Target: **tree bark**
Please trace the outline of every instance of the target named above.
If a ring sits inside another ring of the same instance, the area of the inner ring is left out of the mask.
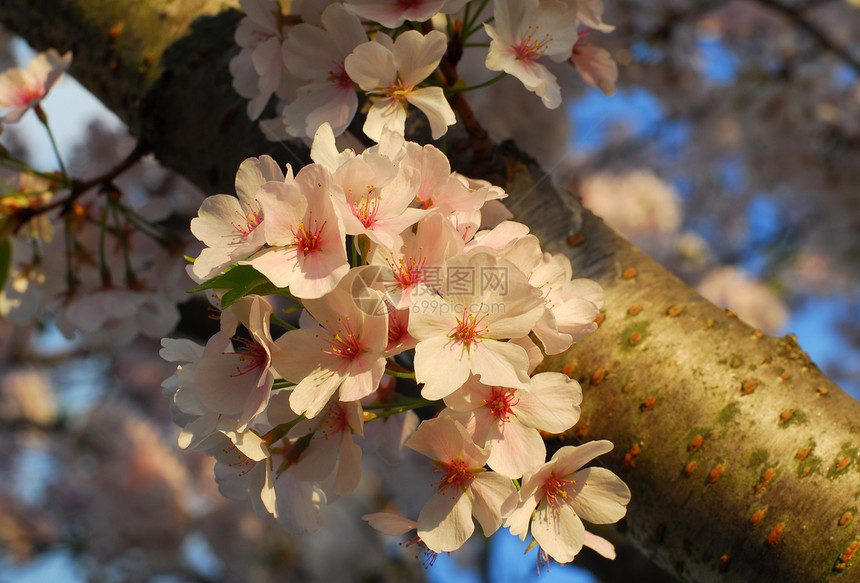
[[[860,503],[860,405],[826,378],[791,337],[769,338],[707,301],[584,210],[574,196],[561,192],[528,158],[511,147],[502,148],[507,174],[494,178],[509,191],[509,208],[539,236],[546,251],[567,253],[578,277],[590,277],[605,286],[607,307],[598,331],[563,355],[547,359],[544,369],[563,371],[580,380],[584,393],[582,421],[563,439],[549,439],[550,447],[594,439],[610,439],[617,448],[602,461],[628,483],[634,496],[621,529],[652,561],[687,581],[856,581],[860,576],[854,555],[860,543],[860,521],[855,519]],[[210,0],[6,0],[0,6],[0,20],[40,49],[75,50],[72,73],[116,112],[167,166],[184,175],[207,193],[232,192],[233,177],[242,158],[268,153],[281,162],[306,162],[307,150],[298,142],[275,144],[266,141],[244,114],[245,103],[231,88],[227,64],[236,51],[231,35],[239,16],[235,10],[217,11],[234,3]],[[458,170],[470,174],[468,156],[453,161]]]

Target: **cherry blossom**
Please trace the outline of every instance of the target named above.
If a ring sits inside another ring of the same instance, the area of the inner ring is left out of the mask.
[[[416,87],[436,69],[447,48],[447,40],[444,34],[438,31],[432,31],[426,35],[410,30],[402,34],[392,43],[388,37],[379,34],[377,41],[360,44],[345,60],[346,73],[364,92],[382,97],[370,108],[363,128],[368,137],[378,142],[385,128],[402,135],[405,131],[406,105],[411,104],[423,111],[430,122],[432,137],[436,140],[446,133],[447,127],[456,123],[456,117],[445,97],[441,87]]]
[[[296,384],[289,399],[294,412],[313,418],[323,410],[332,395],[339,389],[339,398],[343,401],[357,401],[376,390],[385,367],[384,351],[388,343],[388,329],[385,315],[370,315],[361,310],[354,300],[353,284],[358,278],[361,269],[355,269],[342,279],[337,288],[321,298],[304,300],[304,305],[313,320],[297,330],[289,331],[278,339],[277,346],[282,350],[274,356],[273,365],[282,377]]]
[[[195,392],[200,402],[204,407],[221,415],[235,417],[240,431],[266,408],[274,378],[270,365],[278,350],[270,335],[269,322],[273,309],[265,299],[259,296],[244,296],[221,313],[221,331],[211,337],[197,366],[194,381]],[[247,329],[250,339],[235,336],[239,322]]]
[[[336,207],[343,218],[346,235],[366,235],[379,244],[389,248],[393,246],[397,235],[425,215],[427,211],[409,207],[419,186],[420,177],[414,169],[394,164],[388,156],[379,152],[367,151],[359,156],[345,160],[334,173],[332,195]]]
[[[312,137],[322,123],[328,122],[336,135],[341,134],[353,118],[358,106],[358,99],[351,80],[344,69],[344,59],[360,44],[367,41],[367,36],[359,20],[340,4],[333,4],[322,13],[322,28],[306,24],[299,24],[291,29],[283,46],[283,59],[288,70],[297,78],[308,82],[297,89],[297,97],[283,109],[282,116],[290,135]]]
[[[9,69],[0,74],[0,108],[11,108],[0,120],[6,123],[15,123],[31,108],[36,107],[71,64],[72,55],[70,51],[61,56],[55,49],[50,49],[46,52],[38,54],[24,69],[16,68]]]
[[[194,389],[194,382],[197,365],[203,356],[205,347],[186,339],[163,338],[161,342],[162,348],[159,353],[160,357],[166,361],[178,363],[175,372],[162,383],[162,394],[171,399],[170,411],[172,420],[181,430],[178,440],[179,448],[192,450],[207,449],[213,444],[213,436],[218,430],[227,426],[221,423],[220,414],[205,407],[200,401]]]
[[[299,435],[311,432],[312,436],[300,458],[293,468],[294,474],[299,480],[320,482],[335,473],[332,490],[336,495],[347,496],[357,487],[361,474],[361,465],[362,449],[353,441],[353,435],[363,436],[363,421],[361,405],[357,402],[339,403],[333,402],[328,404],[321,414],[304,424],[298,424],[292,434]]]
[[[230,61],[229,68],[233,78],[233,87],[241,96],[252,99],[247,106],[248,117],[252,120],[257,119],[281,84],[284,67],[281,54],[281,44],[283,36],[280,9],[277,0],[240,0],[240,4],[247,15],[240,21],[235,34],[237,44],[242,47],[241,52]]]
[[[207,197],[203,202],[196,218],[191,221],[191,232],[206,245],[191,267],[191,272],[197,280],[203,281],[219,273],[230,264],[247,257],[260,249],[266,243],[264,229],[257,229],[263,223],[263,213],[258,198],[262,185],[269,181],[283,182],[292,178],[292,171],[288,168],[287,178],[272,158],[264,155],[259,158],[248,158],[241,164],[236,176],[235,185],[238,197],[222,194]]]
[[[608,97],[614,95],[616,88],[616,82],[618,78],[618,67],[608,50],[594,46],[590,43],[582,41],[583,35],[574,46],[570,61],[572,65],[586,82],[598,88]]]
[[[490,201],[508,196],[502,189],[492,186],[489,182],[472,180],[450,170],[450,164],[445,154],[431,145],[422,146],[408,141],[404,147],[403,165],[417,169],[422,180],[416,198],[424,209],[436,209],[449,219],[464,241],[474,235],[481,223],[482,208]]]
[[[504,248],[500,255],[513,263],[522,271],[528,274],[529,283],[540,290],[544,297],[545,310],[533,331],[542,344],[547,354],[558,354],[569,348],[572,342],[580,340],[595,331],[597,327],[595,320],[604,304],[603,291],[600,285],[589,279],[572,279],[572,268],[569,258],[561,254],[552,255],[541,251],[539,241],[531,234],[515,240]]]
[[[518,78],[528,90],[537,93],[541,98],[545,107],[552,109],[557,108],[561,102],[560,90],[556,77],[543,65],[537,62],[544,55],[554,61],[563,61],[569,59],[577,37],[577,15],[568,9],[566,5],[557,0],[494,0],[494,23],[484,25],[487,32],[492,39],[485,64],[488,69],[508,73]]]
[[[322,166],[310,165],[302,168],[293,180],[269,182],[261,186],[258,197],[263,216],[269,216],[263,228],[268,247],[246,261],[279,287],[290,287],[292,294],[305,298],[318,298],[334,289],[338,282],[349,270],[344,242],[344,228],[342,219],[335,211],[329,193],[331,186],[331,175]]]
[[[474,532],[473,516],[479,521],[485,536],[489,536],[498,529],[514,504],[516,493],[511,480],[484,468],[488,453],[475,445],[462,425],[449,418],[439,417],[422,423],[405,445],[432,459],[442,479],[436,484],[437,491],[420,512],[417,523],[417,534],[428,547],[436,552],[457,550]]]
[[[375,247],[371,252],[368,259],[371,264],[385,265],[390,269],[391,281],[384,289],[391,299],[393,307],[401,309],[409,308],[413,301],[413,293],[420,284],[424,284],[434,292],[441,284],[442,269],[447,259],[462,252],[462,242],[450,222],[440,213],[432,213],[417,223],[414,231],[406,230],[395,239],[391,249],[379,246]]]
[[[593,467],[581,469],[584,464],[612,449],[612,444],[607,441],[593,441],[580,446],[565,446],[558,450],[549,461],[536,470],[523,476],[517,507],[508,517],[505,524],[513,534],[524,540],[530,526],[532,535],[541,548],[559,563],[571,562],[586,541],[586,533],[582,520],[597,524],[614,523],[625,515],[631,492],[615,474],[605,468]]]
[[[448,408],[443,412],[465,426],[479,446],[489,448],[487,463],[494,471],[511,478],[518,478],[542,464],[546,456],[546,449],[539,430],[549,433],[562,433],[574,425],[579,418],[582,393],[578,383],[561,373],[545,372],[531,378],[527,390],[485,385],[479,382],[473,377],[460,389],[444,398]]]
[[[440,399],[462,386],[471,373],[479,375],[484,384],[526,389],[528,356],[523,347],[503,340],[526,336],[541,315],[543,307],[539,291],[530,285],[513,264],[486,253],[476,253],[470,256],[455,257],[448,262],[444,275],[445,287],[439,297],[426,290],[427,298],[413,304],[409,322],[409,333],[417,339],[414,362],[416,379],[423,384],[422,395],[428,399]],[[505,280],[495,280],[496,275]]]
[[[285,530],[298,534],[313,532],[319,528],[319,510],[328,501],[324,492],[315,482],[297,479],[294,471],[296,463],[305,451],[295,438],[283,437],[270,444],[261,437],[278,425],[295,421],[297,416],[289,409],[289,392],[284,390],[274,391],[266,414],[258,419],[253,431],[238,432],[228,431],[218,433],[207,452],[216,459],[215,474],[219,489],[225,497],[238,500],[249,498],[257,514],[261,516],[271,514]]]

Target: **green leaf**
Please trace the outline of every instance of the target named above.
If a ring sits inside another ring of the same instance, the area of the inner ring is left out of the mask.
[[[226,308],[242,297],[253,294],[262,296],[276,294],[284,295],[292,297],[288,288],[278,288],[263,275],[251,266],[247,265],[234,265],[223,273],[208,280],[192,290],[188,293],[204,291],[209,289],[226,290],[221,299],[221,309]]]
[[[247,265],[231,265],[225,272],[206,281],[187,293],[194,293],[211,289],[223,289],[230,290],[247,285],[247,284],[264,276],[251,266]]]
[[[12,254],[11,241],[7,238],[0,242],[0,292],[4,289],[10,270],[12,261]]]

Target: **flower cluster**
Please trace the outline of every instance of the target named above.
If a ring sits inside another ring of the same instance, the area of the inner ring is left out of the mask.
[[[439,476],[414,525],[422,545],[433,552],[456,550],[472,535],[476,519],[487,537],[504,525],[523,538],[529,530],[544,550],[562,563],[571,560],[584,543],[607,550],[611,545],[585,532],[580,518],[597,523],[614,522],[624,514],[629,494],[622,481],[606,470],[579,467],[611,446],[606,442],[562,449],[547,463],[542,433],[561,434],[579,419],[582,394],[577,382],[558,372],[534,373],[544,354],[558,354],[594,330],[604,296],[598,283],[574,277],[567,257],[545,253],[526,226],[504,218],[502,189],[452,172],[441,150],[404,141],[398,132],[382,127],[379,144],[360,153],[336,150],[333,128],[323,123],[315,137],[311,153],[314,162],[295,173],[266,156],[245,160],[236,177],[237,198],[219,194],[205,200],[191,229],[206,247],[188,270],[220,303],[220,329],[203,346],[188,340],[163,339],[162,357],[177,364],[176,373],[164,383],[183,448],[205,451],[217,459],[216,478],[223,494],[232,498],[249,497],[260,514],[271,514],[290,532],[309,532],[318,527],[320,508],[334,497],[349,495],[360,482],[362,453],[372,446],[364,428],[386,424],[406,447],[424,456]],[[436,413],[416,426],[413,409],[428,407]],[[370,516],[372,523],[389,525],[391,521]],[[285,315],[301,308],[297,321]]]
[[[241,0],[246,15],[236,31],[236,41],[243,48],[230,64],[237,93],[249,99],[248,114],[253,121],[259,118],[274,94],[279,98],[278,116],[260,123],[268,138],[276,140],[291,136],[311,138],[321,124],[328,121],[337,136],[344,131],[357,113],[360,96],[371,103],[362,131],[377,143],[385,129],[403,134],[409,104],[421,110],[428,119],[433,138],[438,140],[457,119],[445,96],[469,89],[449,82],[439,63],[455,66],[459,49],[482,46],[469,38],[484,33],[490,38],[485,60],[486,69],[516,76],[527,89],[538,94],[547,108],[557,108],[562,100],[557,79],[540,60],[568,61],[587,83],[597,86],[607,95],[613,94],[618,70],[608,51],[584,40],[590,31],[610,32],[613,28],[602,21],[602,0],[494,0],[491,11],[464,0],[426,0],[410,2],[395,0],[347,0],[343,2],[292,2],[292,13],[283,13],[277,0]],[[406,21],[423,24],[423,33],[406,26]],[[449,52],[449,45],[459,48]]]

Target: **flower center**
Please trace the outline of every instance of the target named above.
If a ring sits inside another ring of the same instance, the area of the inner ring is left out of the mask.
[[[24,107],[44,96],[44,90],[39,83],[27,80],[23,85],[12,87],[11,103],[16,107]]]
[[[356,334],[351,329],[348,316],[345,320],[339,320],[344,327],[334,334],[329,342],[330,346],[330,351],[324,351],[328,354],[346,359],[351,359],[361,351],[358,338]]]
[[[325,439],[329,439],[329,437],[337,435],[343,432],[350,431],[346,409],[338,404],[331,404],[324,419],[319,426]]]
[[[392,348],[403,338],[407,335],[408,327],[407,318],[402,318],[398,312],[388,300],[385,300],[388,313],[388,349]]]
[[[348,202],[351,204],[353,213],[367,229],[374,223],[376,215],[379,209],[380,197],[374,185],[369,185],[366,189],[366,193],[363,193],[357,200],[354,196],[353,191],[350,187],[348,194]]]
[[[329,82],[335,87],[339,89],[352,89],[353,83],[351,79],[346,72],[343,62],[332,61],[333,70],[329,73]]]
[[[387,262],[393,273],[395,278],[404,288],[412,286],[424,281],[423,272],[424,266],[426,262],[426,257],[420,256],[417,258],[411,256],[400,258],[396,264],[393,260],[388,260]],[[419,247],[419,253],[423,249]]]
[[[395,84],[387,88],[381,90],[381,92],[385,97],[386,100],[393,100],[398,103],[405,105],[407,101],[407,95],[413,91],[415,87],[408,87],[404,85],[402,81],[398,79]]]
[[[464,461],[460,459],[456,459],[446,463],[439,461],[433,462],[440,468],[434,471],[444,474],[439,483],[433,485],[438,486],[439,491],[444,494],[450,488],[455,488],[455,496],[459,495],[469,487],[474,479],[474,473],[469,469]]]
[[[557,476],[553,473],[546,481],[544,485],[544,496],[550,506],[555,512],[559,512],[562,505],[570,506],[576,493],[576,486],[585,484]]]
[[[480,314],[471,313],[464,309],[462,318],[457,318],[457,325],[450,336],[466,345],[477,344],[486,332],[485,328],[480,325],[483,318]]]
[[[269,360],[269,356],[264,347],[250,340],[240,337],[231,338],[235,345],[238,345],[233,353],[224,353],[225,355],[231,354],[237,357],[236,373],[230,375],[230,378],[235,378],[252,372],[259,369],[264,369],[268,366]]]
[[[320,244],[323,230],[326,225],[327,221],[325,221],[321,224],[317,221],[312,219],[312,210],[308,215],[308,223],[302,221],[296,229],[291,223],[290,228],[294,238],[294,244],[306,255],[317,249]]]
[[[263,221],[263,216],[256,209],[251,209],[243,215],[238,209],[236,213],[238,217],[236,221],[230,221],[234,229],[246,239]]]
[[[529,25],[527,33],[518,44],[513,47],[514,52],[517,60],[532,62],[541,57],[545,52],[553,39],[549,34],[545,34],[541,37],[538,26]]]
[[[484,401],[486,406],[498,420],[504,423],[509,421],[509,415],[517,416],[513,411],[513,407],[520,401],[515,395],[515,389],[499,387],[493,387],[490,398]]]
[[[256,466],[257,462],[251,459],[241,452],[238,449],[233,442],[221,449],[228,461],[222,461],[225,465],[238,471],[238,476],[243,476]]]

